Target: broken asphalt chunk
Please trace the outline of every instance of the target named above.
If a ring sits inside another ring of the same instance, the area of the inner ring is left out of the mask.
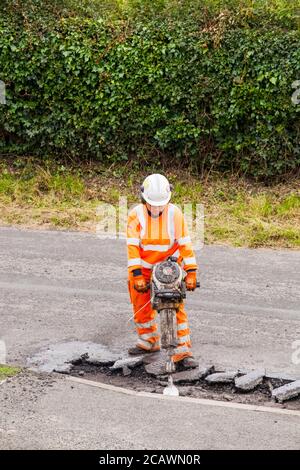
[[[255,370],[250,372],[240,377],[236,377],[235,380],[235,384],[236,388],[240,390],[247,391],[253,390],[256,386],[263,382],[264,376],[265,378],[266,370],[264,369],[257,369]]]
[[[72,368],[72,364],[68,363],[63,364],[58,365],[54,368],[54,372],[60,373],[63,374],[70,374]]]
[[[238,374],[238,370],[233,370],[235,371],[220,372],[209,375],[204,379],[210,384],[221,383],[229,383],[233,382],[235,378]]]
[[[146,366],[145,364],[145,369],[148,374],[156,376],[160,376],[166,374],[166,363],[165,359],[161,359],[161,360],[147,364]]]
[[[136,356],[138,357],[126,358],[120,359],[115,362],[110,368],[111,370],[120,369],[126,367],[133,368],[143,363],[143,356]]]
[[[127,366],[125,366],[121,369],[123,370],[123,374],[124,376],[128,376],[132,374],[130,373],[132,372],[130,368]]]
[[[152,352],[154,353],[148,353],[143,356],[143,360],[144,364],[148,364],[159,361],[164,360],[166,361],[168,356],[166,352],[162,350],[163,351]]]
[[[121,357],[117,355],[117,354],[106,351],[102,350],[104,351],[91,351],[87,353],[84,359],[86,363],[97,365],[111,365]]]
[[[281,403],[297,396],[300,395],[300,380],[295,381],[272,390],[272,398],[273,398],[280,403]]]
[[[51,345],[46,349],[41,350],[32,357],[27,359],[28,364],[32,370],[36,370],[49,373],[55,370],[59,372],[64,372],[64,363],[70,363],[74,364],[86,361],[88,357],[96,360],[101,358],[101,364],[107,359],[113,362],[119,358],[120,356],[115,353],[110,351],[105,345],[89,342],[71,341],[69,342],[64,342]]]
[[[199,367],[178,372],[177,372],[172,375],[174,384],[175,383],[188,382],[195,382],[206,377],[214,371],[214,366],[199,366]]]

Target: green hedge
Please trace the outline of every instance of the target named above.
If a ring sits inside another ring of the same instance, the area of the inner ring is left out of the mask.
[[[129,14],[113,8],[114,15],[107,14],[97,18],[78,16],[73,12],[60,14],[59,0],[54,11],[50,11],[45,24],[35,22],[16,11],[10,11],[0,18],[0,79],[6,83],[7,105],[0,105],[0,153],[48,155],[59,154],[117,160],[136,159],[143,161],[159,158],[177,158],[180,162],[193,163],[200,169],[236,170],[252,176],[268,178],[298,169],[300,165],[300,105],[293,105],[291,98],[293,92],[292,83],[300,77],[300,37],[294,16],[267,13],[262,25],[254,12],[245,11],[243,15],[224,10],[221,14],[215,12],[204,19],[204,15],[176,15],[176,9],[171,10],[172,15],[161,8],[142,20],[128,21]]]

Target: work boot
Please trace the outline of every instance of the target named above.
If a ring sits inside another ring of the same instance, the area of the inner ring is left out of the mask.
[[[128,349],[128,354],[131,355],[139,355],[151,353],[156,352],[160,350],[159,348],[153,348],[148,350],[141,348],[137,346],[136,346]]]
[[[190,369],[195,368],[199,366],[199,361],[198,361],[192,356],[188,356],[190,357],[184,357],[182,360],[178,361],[182,367],[186,369]]]

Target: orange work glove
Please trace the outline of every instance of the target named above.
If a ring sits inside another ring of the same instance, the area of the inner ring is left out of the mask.
[[[138,292],[142,292],[143,293],[148,291],[149,287],[146,280],[143,275],[137,275],[139,276],[134,276],[134,287]]]
[[[185,278],[185,281],[187,290],[192,291],[196,289],[196,285],[197,281],[196,271],[189,271],[191,272],[187,272],[187,274]]]

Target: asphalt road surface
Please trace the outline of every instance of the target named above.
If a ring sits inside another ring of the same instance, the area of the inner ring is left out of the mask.
[[[7,362],[26,365],[27,359],[43,348],[55,343],[76,340],[97,342],[122,351],[135,343],[134,325],[128,321],[132,314],[127,291],[126,245],[123,240],[102,240],[91,234],[72,232],[38,231],[9,228],[0,228],[0,340],[5,342],[7,350]],[[7,414],[0,417],[0,447],[21,448],[94,447],[103,448],[162,448],[165,444],[172,448],[254,448],[298,448],[300,440],[300,416],[277,416],[269,414],[189,404],[182,405],[178,416],[185,420],[186,431],[184,441],[178,436],[170,442],[170,432],[176,413],[175,404],[164,405],[156,402],[153,417],[149,418],[149,408],[154,409],[150,398],[136,400],[107,391],[91,390],[81,383],[73,388],[62,379],[56,379],[54,387],[47,386],[43,392],[36,391],[36,400],[31,405],[16,387],[15,396],[11,396],[11,382],[0,385],[0,402],[5,399]],[[200,269],[201,290],[188,294],[186,305],[189,316],[194,356],[217,366],[245,368],[265,367],[270,371],[300,376],[300,366],[295,349],[300,338],[300,251],[232,248],[221,246],[206,246],[196,254]],[[116,425],[116,415],[101,414],[105,433],[104,442],[98,440],[100,421],[92,414],[93,406],[108,409],[110,401],[115,403],[122,424]],[[150,419],[155,431],[164,414],[168,415],[165,438],[152,438],[148,445],[146,429]],[[134,408],[135,404],[146,421],[137,432],[137,415],[128,421],[127,410]],[[77,416],[86,433],[79,438],[72,429]],[[39,434],[38,425],[40,418],[53,422],[47,433],[46,424]],[[87,414],[78,410],[81,400],[87,400]],[[69,413],[61,412],[66,399]],[[20,423],[21,429],[14,432],[14,423]],[[238,432],[232,429],[239,418]],[[61,400],[55,408],[54,402],[59,395]],[[14,399],[18,405],[19,413],[15,409]],[[281,422],[280,432],[275,425]]]

